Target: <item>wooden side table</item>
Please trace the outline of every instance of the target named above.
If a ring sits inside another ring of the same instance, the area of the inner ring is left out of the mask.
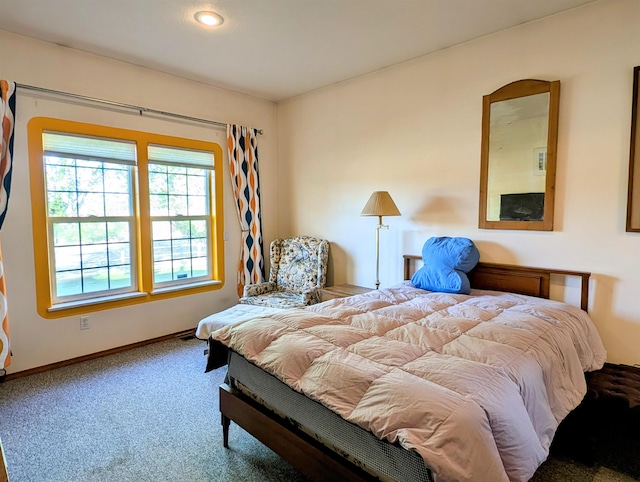
[[[323,288],[321,294],[321,301],[326,301],[331,299],[342,298],[359,294],[365,293],[372,290],[372,288],[364,287],[348,284],[337,285]]]

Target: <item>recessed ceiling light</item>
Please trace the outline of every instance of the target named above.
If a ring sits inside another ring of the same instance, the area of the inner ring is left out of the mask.
[[[216,13],[211,11],[199,11],[194,16],[197,22],[206,26],[217,26],[222,25],[224,21],[223,17]]]

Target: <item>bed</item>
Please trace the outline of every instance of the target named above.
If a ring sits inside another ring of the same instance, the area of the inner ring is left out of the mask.
[[[528,480],[545,459],[558,423],[580,402],[586,391],[584,372],[601,368],[607,355],[587,314],[589,273],[480,263],[469,274],[472,290],[470,295],[434,293],[414,288],[409,281],[385,289],[256,318],[236,323],[215,331],[209,339],[208,370],[228,364],[227,382],[219,387],[221,416],[225,447],[229,447],[228,428],[232,420],[314,480],[452,481],[457,480]],[[581,281],[580,308],[548,300],[551,276],[577,276]],[[405,279],[409,278],[418,256],[405,255]],[[321,379],[330,383],[322,386],[316,382]]]

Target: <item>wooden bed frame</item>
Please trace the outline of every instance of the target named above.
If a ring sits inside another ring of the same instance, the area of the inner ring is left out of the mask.
[[[581,278],[581,297],[580,306],[582,310],[588,311],[589,291],[589,280],[591,273],[586,272],[529,267],[503,264],[479,262],[473,270],[468,274],[472,288],[517,293],[548,299],[550,295],[550,281],[551,275],[557,275]],[[404,255],[404,280],[410,280],[416,261],[422,260],[422,256],[412,255]]]
[[[229,425],[232,420],[291,464],[312,481],[365,481],[378,480],[342,456],[330,450],[313,438],[304,433],[286,420],[226,384],[222,384],[219,388],[221,419],[223,430],[223,443],[225,448],[229,447],[228,441]],[[590,273],[584,272],[527,267],[489,263],[479,263],[469,275],[472,288],[512,292],[549,299],[550,275],[575,276],[582,278],[581,291],[581,308],[586,311],[588,306],[588,290]],[[229,350],[223,345],[210,339],[209,344],[209,360],[207,369],[217,368],[227,364]],[[421,260],[420,256],[404,255],[404,277],[409,280],[416,260]]]

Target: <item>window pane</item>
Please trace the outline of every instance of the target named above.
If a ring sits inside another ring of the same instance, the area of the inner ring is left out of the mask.
[[[190,216],[201,215],[207,215],[207,200],[206,196],[195,196],[189,195],[188,200],[188,213]]]
[[[150,216],[168,216],[168,195],[150,195]]]
[[[70,246],[68,247],[57,247],[54,249],[55,265],[56,272],[76,269],[81,269],[81,263],[80,246]]]
[[[74,296],[97,291],[133,287],[131,248],[129,236],[130,230],[129,222],[82,222],[80,223],[54,223],[53,227],[56,239],[65,243],[75,242],[76,245],[65,245],[54,248],[54,260],[56,269],[57,297]]]
[[[167,172],[170,174],[182,174],[182,175],[186,174],[187,170],[187,168],[182,166],[173,166],[169,165],[168,167],[167,165]]]
[[[48,216],[53,217],[77,217],[77,193],[57,192],[49,192],[47,197],[48,199]]]
[[[182,239],[190,237],[190,221],[171,221],[171,227],[172,231],[171,233],[172,239]]]
[[[82,287],[81,270],[74,271],[58,272],[56,274],[56,296],[59,297],[74,295],[82,292]]]
[[[115,244],[108,244],[108,255],[109,265],[112,267],[118,265],[129,265],[131,261],[130,258],[130,243],[119,243]]]
[[[79,223],[53,223],[54,237],[54,246],[74,245],[78,245],[80,242],[79,227]]]
[[[183,240],[173,240],[172,253],[173,259],[182,259],[191,257],[190,242],[187,238]]]
[[[154,240],[167,240],[171,239],[171,223],[168,221],[155,221],[152,223],[153,237]]]
[[[169,215],[172,216],[183,215],[188,215],[187,206],[187,196],[171,195],[169,197]]]
[[[86,293],[100,291],[105,291],[109,289],[108,268],[100,268],[96,269],[86,269],[82,271],[82,277],[84,292]]]
[[[82,247],[82,268],[93,268],[104,267],[108,266],[107,245],[90,245]]]
[[[81,217],[95,216],[104,217],[105,214],[104,209],[104,194],[100,193],[78,193],[78,215]]]
[[[191,277],[191,263],[190,259],[185,259],[183,260],[178,260],[173,262],[173,275],[175,280],[188,278]]]
[[[106,192],[128,194],[130,190],[128,170],[108,168],[104,170],[104,182]]]
[[[208,259],[205,257],[192,258],[192,273],[194,277],[206,276],[208,273]]]
[[[110,243],[117,242],[127,242],[130,240],[129,229],[129,223],[125,222],[107,222],[108,236],[108,240]]]
[[[206,179],[204,175],[198,176],[192,176],[194,175],[188,177],[188,191],[189,195],[206,195]]]
[[[153,253],[154,261],[164,261],[171,260],[172,255],[171,248],[171,241],[154,241],[153,246]]]
[[[152,194],[168,194],[168,188],[167,177],[166,173],[149,172],[149,192]]]
[[[47,164],[46,169],[46,177],[47,189],[50,191],[75,191],[76,187],[75,167],[60,166]]]
[[[170,174],[168,178],[169,193],[174,194],[187,194],[187,175],[182,175]]]
[[[173,280],[172,273],[172,261],[162,261],[160,262],[154,262],[154,282],[159,283]]]
[[[107,236],[106,231],[107,225],[103,222],[82,222],[81,225],[81,234],[82,244],[107,243]]]
[[[198,256],[199,257],[207,257],[207,239],[193,239],[191,242],[191,246],[192,256],[194,257]]]
[[[83,168],[77,167],[77,191],[96,192],[103,192],[104,184],[103,186],[102,169],[98,168]],[[80,164],[81,160],[77,162]]]
[[[130,267],[126,266],[118,266],[109,268],[109,283],[111,289],[116,289],[130,287],[132,286],[132,281]]]
[[[167,222],[161,221],[153,222],[154,241],[153,245],[154,261],[154,281],[157,283],[165,281],[190,279],[196,276],[207,276],[210,272],[210,263],[209,259],[207,229],[208,224],[206,220],[170,221],[171,233],[166,232]],[[163,239],[159,236],[169,236]]]
[[[106,216],[110,217],[123,216],[128,216],[131,214],[130,209],[130,198],[128,194],[117,194],[105,193],[106,211]]]
[[[203,220],[195,220],[191,222],[191,237],[196,238],[207,238],[207,222]]]

